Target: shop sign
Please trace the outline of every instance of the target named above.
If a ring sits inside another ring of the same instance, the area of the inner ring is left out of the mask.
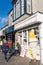
[[[14,30],[14,26],[10,26],[8,29],[8,33],[15,31]]]
[[[2,32],[5,34],[15,31],[14,30],[14,26],[11,26],[9,27]]]

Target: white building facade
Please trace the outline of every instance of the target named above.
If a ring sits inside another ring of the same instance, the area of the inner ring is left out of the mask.
[[[42,5],[43,3],[42,2],[43,2],[43,0],[42,1],[36,0],[36,1],[35,0],[17,0],[17,1],[16,0],[13,0],[12,4],[13,3],[13,13],[14,13],[14,20],[13,19],[14,31],[15,31],[15,43],[19,42],[20,45],[20,44],[22,49],[24,48],[25,50],[28,50],[29,47],[32,46],[35,47],[36,46],[36,49],[34,47],[33,50],[30,51],[31,52],[30,54],[33,53],[34,57],[36,57],[37,60],[40,60],[41,59],[41,63],[43,63],[43,55],[42,54],[43,54],[43,45],[42,45],[43,36],[42,35],[43,33],[42,33],[42,30],[43,30],[43,14],[39,13],[39,12],[42,12],[43,13],[43,6]],[[26,56],[29,56],[30,58],[29,53],[26,53]],[[36,52],[32,52],[32,51],[35,51],[37,49],[37,51]],[[35,39],[37,39],[36,41]],[[36,55],[34,55],[35,53]],[[38,12],[38,11],[40,11]],[[33,33],[35,33],[33,34]],[[35,13],[35,14],[34,13]],[[41,28],[41,29],[40,29]],[[34,31],[34,32],[33,32]],[[29,45],[30,45],[30,46]],[[31,48],[32,49],[32,48]]]
[[[36,58],[36,60],[41,60],[41,63],[43,63],[43,14],[42,14],[43,13],[43,0],[14,0],[12,1],[12,5],[13,5],[13,11],[11,11],[8,16],[9,16],[9,20],[8,20],[8,29],[10,26],[14,26],[14,30],[13,31],[15,32],[13,33],[14,36],[12,37],[16,39],[14,41],[15,43],[19,43],[21,47],[23,49],[23,53],[25,54],[23,56],[26,56],[32,59],[33,57],[30,55],[33,54],[34,58]],[[8,34],[10,34],[11,33],[11,31],[10,32],[8,32]],[[22,56],[22,53],[21,53],[21,56]],[[14,19],[12,20],[12,18]],[[34,53],[33,51],[35,51]],[[25,52],[27,52],[26,54]],[[40,12],[42,12],[40,13]],[[39,12],[38,11],[39,11]],[[13,15],[12,15],[13,14]],[[11,29],[11,28],[10,28]],[[6,30],[5,30],[6,31]],[[7,34],[7,33],[6,33]],[[9,36],[9,35],[8,35]],[[15,37],[14,37],[15,36]]]

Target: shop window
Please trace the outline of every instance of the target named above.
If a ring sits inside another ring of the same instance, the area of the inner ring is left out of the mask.
[[[15,40],[17,43],[18,39],[18,33],[16,33],[15,36]]]
[[[36,38],[38,39],[38,43],[40,46],[39,37],[39,31],[37,27],[35,30]]]
[[[19,33],[20,45],[22,45],[22,32],[19,32]]]
[[[27,32],[25,31],[23,32],[24,38],[27,38]]]
[[[37,39],[39,45],[39,30],[38,30],[38,27],[34,28],[28,31],[28,43],[30,43],[30,40],[32,40],[32,41],[34,40]],[[33,39],[33,40],[32,40]]]
[[[15,34],[15,42],[17,43],[18,42],[21,46],[22,44],[22,32],[19,32]]]
[[[23,34],[23,45],[27,45],[27,31],[24,31]]]
[[[31,52],[33,56],[30,57],[34,58],[32,57],[36,58],[36,61],[38,59],[39,61],[40,57],[40,50],[39,37],[39,30],[37,26],[36,28],[32,28],[29,30],[28,31],[28,41],[29,45],[28,43],[29,47],[30,51],[29,49],[30,52],[29,53]]]

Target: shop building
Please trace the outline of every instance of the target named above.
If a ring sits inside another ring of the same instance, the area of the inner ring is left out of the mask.
[[[35,46],[37,46],[36,50],[37,48],[37,54],[36,52],[33,52],[35,54],[36,53],[36,57],[37,55],[36,59],[39,60],[41,59],[42,64],[43,63],[43,59],[42,52],[43,54],[42,47],[43,49],[42,41],[41,36],[42,38],[41,34],[42,36],[41,32],[42,34],[43,22],[43,18],[42,20],[43,14],[42,15],[43,11],[43,5],[42,7],[43,3],[43,0],[42,1],[36,0],[37,1],[33,0],[14,0],[12,1],[13,7],[13,13],[14,17],[13,18],[13,22],[15,34],[15,43],[20,42],[18,43],[22,46],[20,47],[23,48],[27,50],[28,50],[29,46],[29,45],[34,46],[35,49]],[[25,56],[28,56],[28,52],[27,55]],[[32,50],[34,51],[36,49]],[[39,54],[41,53],[41,55]],[[40,28],[41,28],[41,29],[40,30]],[[41,46],[41,47],[40,48],[40,46]],[[41,49],[41,52],[40,51]]]
[[[17,28],[18,25],[20,26],[20,29],[22,29],[22,26],[21,26],[22,24],[22,21],[24,26],[23,28],[25,28],[27,26],[27,24],[26,24],[26,26],[24,24],[27,23],[26,19],[27,20],[27,18],[29,18],[29,17],[31,18],[30,16],[34,15],[34,13],[36,13],[38,10],[39,12],[43,12],[43,6],[42,5],[43,5],[43,3],[42,2],[43,2],[43,0],[42,1],[40,1],[39,0],[38,1],[37,0],[35,1],[35,0],[12,0],[12,5],[13,5],[13,22],[12,23],[14,25],[14,30],[16,32],[16,30],[18,31],[18,29],[15,30],[15,28]],[[28,23],[28,26],[30,26],[29,23]],[[15,37],[19,34],[16,35]],[[24,23],[23,21],[25,21]],[[28,21],[28,22],[30,22]],[[21,25],[20,24],[21,23]],[[33,24],[34,24],[34,23]],[[20,34],[21,34],[21,33]]]
[[[3,34],[3,29],[4,31],[6,27],[7,29],[7,23],[5,26],[0,29],[0,40],[2,40],[5,36],[4,32]]]
[[[12,38],[14,42],[15,41],[16,44],[18,42],[23,50],[23,55],[24,53],[23,57],[24,55],[28,57],[30,57],[31,53],[33,53],[34,57],[38,60],[42,59],[41,60],[41,63],[43,63],[43,54],[42,56],[43,52],[43,31],[42,33],[43,29],[43,13],[42,15],[43,11],[43,5],[42,7],[43,3],[43,0],[13,0],[12,2],[13,8],[14,9],[10,11],[8,15],[8,19],[9,17],[8,22],[8,26],[4,31],[4,32],[6,36],[6,38],[10,39],[12,42]],[[28,53],[30,46],[32,50],[31,49],[29,53]],[[26,49],[27,50],[28,50],[26,54],[27,55],[25,55]],[[35,52],[32,51],[36,50],[35,51]],[[22,56],[22,52],[21,55]],[[30,52],[30,56],[29,54]]]
[[[7,26],[7,24],[3,26],[0,30],[0,49],[1,51],[1,47],[3,43],[3,39],[5,38],[5,34],[3,33],[3,29],[4,31]]]
[[[42,15],[41,14],[37,12],[37,13],[22,21],[17,24],[16,23],[14,27],[16,32],[15,35],[15,42],[17,43],[18,42],[21,46],[21,48],[25,48],[23,49],[28,50],[28,49],[31,44],[32,48],[37,46],[37,51],[38,49],[37,54],[39,54],[39,56],[37,56],[37,60],[40,60],[40,31],[39,33],[40,29],[39,31],[41,24],[41,20],[40,22],[41,18],[39,21],[40,16],[38,15]],[[33,29],[34,33],[32,31]],[[36,40],[37,38],[37,42]],[[34,38],[34,36],[35,36],[35,37]],[[33,42],[33,43],[32,44],[32,42]],[[34,50],[33,49],[33,51],[34,51]],[[28,54],[27,55],[28,57]]]
[[[31,47],[34,48],[35,47],[37,49],[37,52],[36,52],[36,59],[39,60],[41,59],[41,62],[43,63],[43,55],[42,54],[43,54],[43,32],[42,31],[43,31],[43,14],[39,13],[38,11],[37,13],[33,14],[33,15],[26,19],[14,25],[14,31],[16,31],[16,33],[15,33],[15,43],[17,43],[18,42],[21,46],[22,49],[24,48],[25,50],[28,50],[28,49],[31,44]],[[30,31],[32,31],[32,30],[34,31],[34,35],[33,32],[30,33]],[[25,56],[29,57],[27,52],[27,55]],[[35,51],[35,49],[33,51]],[[35,52],[32,52],[35,53]],[[41,55],[40,55],[41,52]],[[38,39],[36,40],[36,39]],[[35,36],[34,36],[35,35]],[[24,51],[23,51],[24,52]]]
[[[12,8],[8,14],[8,23],[6,24],[8,24],[7,28],[4,29],[3,32],[5,35],[7,40],[11,41],[13,43],[15,39],[14,32],[14,25],[12,25],[13,21],[13,11]]]

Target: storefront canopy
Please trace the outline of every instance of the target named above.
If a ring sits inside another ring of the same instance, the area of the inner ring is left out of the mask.
[[[43,14],[38,12],[36,13],[24,20],[16,24],[14,29],[17,30],[25,27],[28,26],[32,25],[36,23],[42,23],[43,21]]]

